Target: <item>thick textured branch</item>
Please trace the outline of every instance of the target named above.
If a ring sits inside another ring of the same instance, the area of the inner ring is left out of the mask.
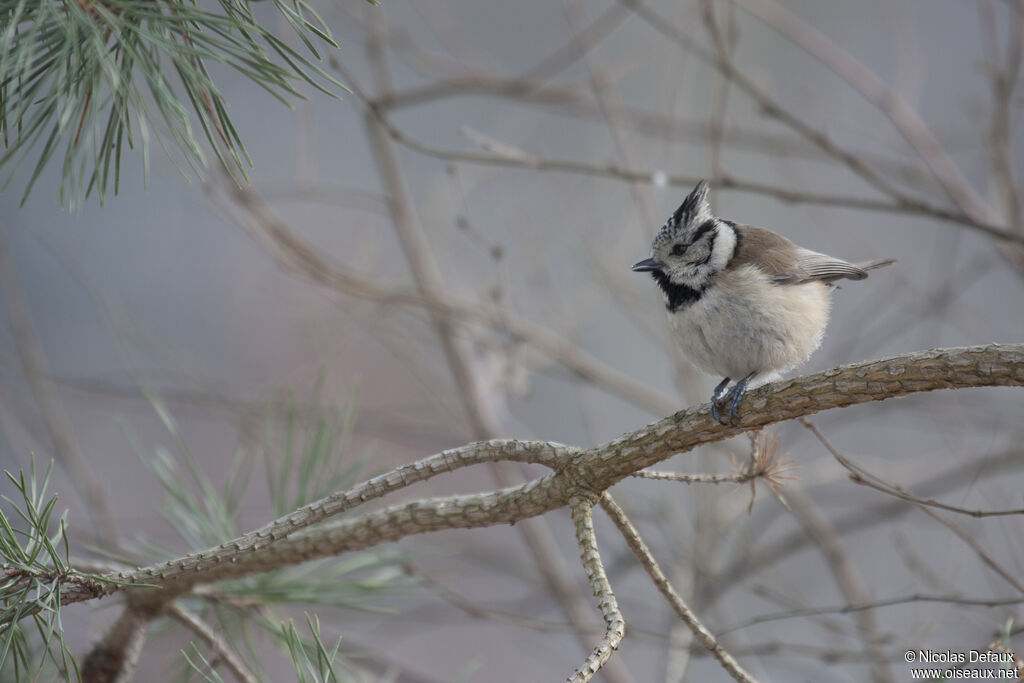
[[[486,493],[414,501],[326,525],[290,532],[295,512],[286,523],[270,526],[203,552],[133,571],[108,576],[117,582],[154,584],[169,590],[159,592],[165,598],[187,591],[194,585],[295,564],[435,530],[510,524],[566,506],[575,495],[596,495],[635,472],[702,445],[773,424],[827,410],[933,390],[991,386],[1024,386],[1024,343],[927,350],[884,359],[853,364],[766,385],[745,396],[738,425],[725,426],[712,419],[707,405],[694,406],[592,449],[575,451],[556,444],[517,448],[512,441],[477,443],[466,447],[472,454],[459,464],[489,460],[481,455],[492,447],[507,458],[540,461],[555,468],[550,473],[522,485]],[[382,493],[400,488],[399,479],[389,473],[370,481],[389,480],[389,486],[363,485],[331,497],[336,505],[313,504],[316,519],[324,519],[323,509],[339,512],[367,499],[365,492]],[[62,601],[66,604],[125,590],[124,585],[98,584],[91,586],[65,586]],[[450,459],[437,456],[399,468],[412,481],[423,480],[424,463]],[[454,468],[450,461],[432,471],[431,475]],[[350,495],[358,489],[364,496]]]

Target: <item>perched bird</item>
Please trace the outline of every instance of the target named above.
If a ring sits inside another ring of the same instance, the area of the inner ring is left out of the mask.
[[[632,271],[650,272],[664,294],[670,323],[685,354],[700,370],[725,377],[712,393],[711,414],[721,423],[719,409],[729,403],[729,422],[733,422],[745,390],[772,380],[807,360],[820,344],[829,316],[832,282],[841,279],[861,280],[868,276],[868,270],[890,264],[893,258],[857,265],[797,246],[783,236],[762,228],[738,224],[713,215],[707,197],[708,187],[702,180],[654,237],[650,257],[633,265]]]

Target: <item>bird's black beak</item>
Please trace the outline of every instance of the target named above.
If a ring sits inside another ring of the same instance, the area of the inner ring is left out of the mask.
[[[632,266],[632,271],[637,272],[646,272],[658,270],[662,270],[665,265],[657,261],[653,258],[648,258],[637,263]]]

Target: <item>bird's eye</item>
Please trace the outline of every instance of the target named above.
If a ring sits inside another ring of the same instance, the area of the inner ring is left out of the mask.
[[[673,246],[671,253],[676,256],[682,256],[686,251],[687,247],[681,244],[677,244]]]

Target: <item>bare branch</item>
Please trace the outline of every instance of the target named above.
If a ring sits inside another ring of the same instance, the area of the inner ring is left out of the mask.
[[[389,212],[419,292],[430,301],[440,299],[447,288],[429,241],[419,222],[415,218],[396,150],[375,108],[368,108],[365,114],[365,121],[381,181],[389,197]],[[434,307],[429,312],[474,437],[478,439],[494,439],[502,432],[498,411],[492,398],[488,395],[472,362],[467,339],[459,334],[456,320]],[[561,604],[570,619],[583,633],[594,619],[568,577],[568,569],[550,529],[542,519],[521,525],[518,530],[550,590]],[[390,75],[381,42],[382,24],[377,16],[371,24],[368,54],[378,93],[386,94],[392,90]],[[489,468],[499,486],[510,486],[519,476],[509,463],[493,461]],[[628,683],[631,679],[623,667],[617,665],[608,672],[614,683]]]
[[[803,119],[785,108],[754,81],[739,70],[727,55],[719,55],[705,48],[640,0],[618,0],[629,7],[653,29],[724,74],[759,106],[763,113],[776,119],[832,157],[841,162],[867,182],[889,197],[904,210],[941,218],[940,214],[961,216],[955,221],[1004,240],[1020,243],[1022,236],[997,220],[990,220],[991,212],[961,210],[953,212],[932,206],[899,190],[884,179],[861,157],[835,143],[825,134],[814,128]]]
[[[796,479],[786,474],[799,468],[787,458],[778,456],[777,439],[763,443],[754,438],[754,456],[743,467],[734,461],[734,472],[727,474],[693,474],[651,470],[643,470],[632,473],[632,477],[660,480],[676,481],[686,483],[710,483],[714,484],[729,483],[742,484],[761,478],[777,493],[783,481]]]
[[[756,477],[756,474],[743,472],[724,474],[693,474],[653,470],[642,470],[631,474],[632,477],[686,483],[710,483],[714,484],[729,483],[744,483]]]
[[[606,491],[601,498],[601,505],[611,518],[659,590],[680,618],[690,629],[699,642],[714,656],[733,679],[742,683],[754,683],[755,679],[745,671],[729,652],[724,649],[715,637],[702,623],[672,586],[637,531],[623,511]]]
[[[983,0],[977,3],[985,36],[983,44],[990,52],[987,65],[993,93],[992,116],[989,134],[989,149],[994,180],[1004,207],[1004,212],[1011,224],[1019,229],[1023,227],[1021,196],[1016,182],[1011,155],[1013,141],[1011,135],[1013,98],[1024,58],[1024,21],[1009,21],[1009,41],[1006,47],[1005,65],[999,51],[997,21],[992,3]],[[1019,3],[1009,11],[1020,8]]]
[[[167,608],[165,613],[191,631],[215,653],[217,662],[222,662],[234,675],[242,683],[257,683],[258,679],[254,676],[236,652],[215,629],[202,620],[200,616],[176,602],[171,602]]]
[[[10,255],[10,248],[0,235],[0,296],[4,302],[24,372],[47,433],[52,443],[56,458],[82,496],[94,524],[97,535],[105,547],[112,549],[118,546],[117,529],[104,487],[83,458],[74,439],[71,423],[47,367],[45,355],[19,281],[16,266]]]
[[[940,220],[962,224],[1006,241],[1024,244],[1024,236],[997,222],[985,222],[962,212],[935,206],[899,191],[880,176],[860,157],[842,148],[798,117],[786,111],[753,81],[739,72],[731,62],[723,62],[662,19],[654,12],[635,0],[619,0],[628,5],[657,30],[719,69],[759,104],[765,113],[778,119],[831,157],[837,158],[890,198],[891,202],[855,197],[811,193],[735,179],[730,174],[705,179],[710,185],[777,197],[781,201],[807,203],[867,210],[926,215]],[[358,100],[396,142],[425,155],[446,160],[489,165],[528,167],[537,170],[553,170],[634,182],[661,182],[668,185],[689,188],[702,178],[669,175],[659,171],[640,171],[623,168],[615,164],[595,165],[577,161],[550,159],[536,155],[465,152],[438,148],[421,142],[407,135],[393,124],[378,100],[368,95],[360,86],[354,75],[333,55],[328,58],[331,66],[341,74]]]
[[[939,603],[963,606],[998,607],[1024,604],[1024,597],[995,599],[967,598],[956,595],[935,595],[913,594],[889,599],[881,599],[866,603],[789,610],[782,612],[764,614],[723,630],[718,635],[722,635],[745,629],[758,624],[794,618],[835,614],[846,614],[866,610],[870,610],[911,603]]]
[[[836,580],[839,588],[850,603],[863,604],[873,602],[872,597],[834,528],[809,497],[799,490],[788,491],[788,499],[790,510],[819,547]],[[866,662],[870,668],[872,680],[876,683],[890,683],[893,679],[883,649],[884,642],[873,610],[869,609],[853,613],[863,644]]]
[[[625,623],[608,579],[599,553],[593,524],[592,511],[593,504],[589,498],[575,497],[568,502],[574,523],[581,561],[606,625],[605,635],[586,660],[567,680],[571,683],[584,683],[592,678],[608,660],[619,645],[625,634]]]
[[[706,602],[713,603],[731,589],[745,584],[745,580],[756,573],[770,570],[780,559],[793,557],[811,541],[802,530],[790,532],[757,552],[744,553],[730,562],[718,575],[716,583],[708,588],[707,593],[703,596]],[[1007,470],[1019,469],[1024,463],[1020,449],[1012,449],[997,455],[980,458],[971,462],[962,462],[958,466],[927,476],[920,484],[920,488],[941,492],[955,488],[968,479],[975,480],[980,477],[995,477],[1003,475]],[[895,519],[914,509],[895,499],[832,521],[838,532],[846,536]],[[904,549],[903,545],[897,544],[897,548]]]
[[[1000,219],[978,196],[938,140],[909,104],[870,70],[814,28],[773,0],[731,0],[792,41],[843,79],[868,100],[886,114],[894,126],[923,159],[949,196],[963,212],[973,220],[982,223],[999,223]]]
[[[1024,386],[1024,343],[923,351],[876,361],[863,362],[766,385],[746,395],[738,426],[721,425],[710,416],[708,405],[695,406],[589,450],[562,451],[568,447],[538,442],[529,447],[514,441],[475,444],[449,452],[469,458],[503,458],[558,463],[554,472],[518,486],[487,493],[416,501],[289,535],[288,530],[313,515],[320,519],[406,485],[403,475],[419,481],[451,468],[444,453],[404,467],[360,485],[316,503],[263,529],[198,553],[134,571],[114,573],[109,579],[132,583],[149,583],[164,587],[163,595],[177,594],[194,585],[290,565],[440,529],[481,527],[513,523],[562,507],[581,490],[602,492],[632,473],[702,445],[775,423],[825,410],[939,389],[988,386]],[[65,604],[125,590],[123,585],[106,584],[91,589],[68,585],[62,593]],[[490,444],[505,453],[486,455]],[[436,463],[429,469],[424,462]]]
[[[925,506],[920,506],[923,512],[949,529],[975,552],[981,560],[1020,593],[1024,594],[1024,584],[1010,572],[1001,566],[978,542],[975,538],[958,525],[942,516]]]
[[[654,414],[665,414],[678,408],[678,401],[634,379],[602,362],[565,337],[544,326],[503,308],[457,297],[444,291],[417,291],[403,286],[386,284],[351,271],[329,260],[310,244],[306,243],[278,218],[256,192],[232,186],[229,191],[239,207],[245,210],[250,220],[245,223],[267,246],[270,253],[283,267],[345,294],[371,300],[424,307],[454,320],[484,323],[525,343],[578,376]]]
[[[1024,237],[997,222],[979,221],[961,212],[937,206],[890,188],[887,193],[892,201],[851,196],[810,192],[739,179],[725,174],[706,178],[663,173],[656,170],[642,170],[626,168],[613,163],[598,164],[562,159],[556,159],[534,154],[501,154],[494,151],[472,152],[442,148],[424,143],[406,134],[378,112],[389,135],[397,142],[424,155],[444,160],[495,166],[523,167],[543,171],[557,171],[595,177],[602,177],[634,183],[662,183],[674,187],[689,188],[703,178],[712,187],[738,190],[773,197],[785,202],[849,208],[870,211],[923,215],[943,221],[963,225],[1009,242],[1024,243]],[[816,139],[818,146],[835,154],[847,154],[821,134],[807,127],[803,135]]]
[[[819,441],[830,453],[850,474],[850,480],[855,483],[869,487],[908,502],[923,506],[933,507],[978,518],[1011,515],[1024,515],[1024,509],[989,510],[969,509],[940,502],[933,499],[924,499],[912,494],[901,486],[887,481],[881,477],[856,464],[835,449],[832,445],[809,419],[803,418],[800,422],[812,432]]]

